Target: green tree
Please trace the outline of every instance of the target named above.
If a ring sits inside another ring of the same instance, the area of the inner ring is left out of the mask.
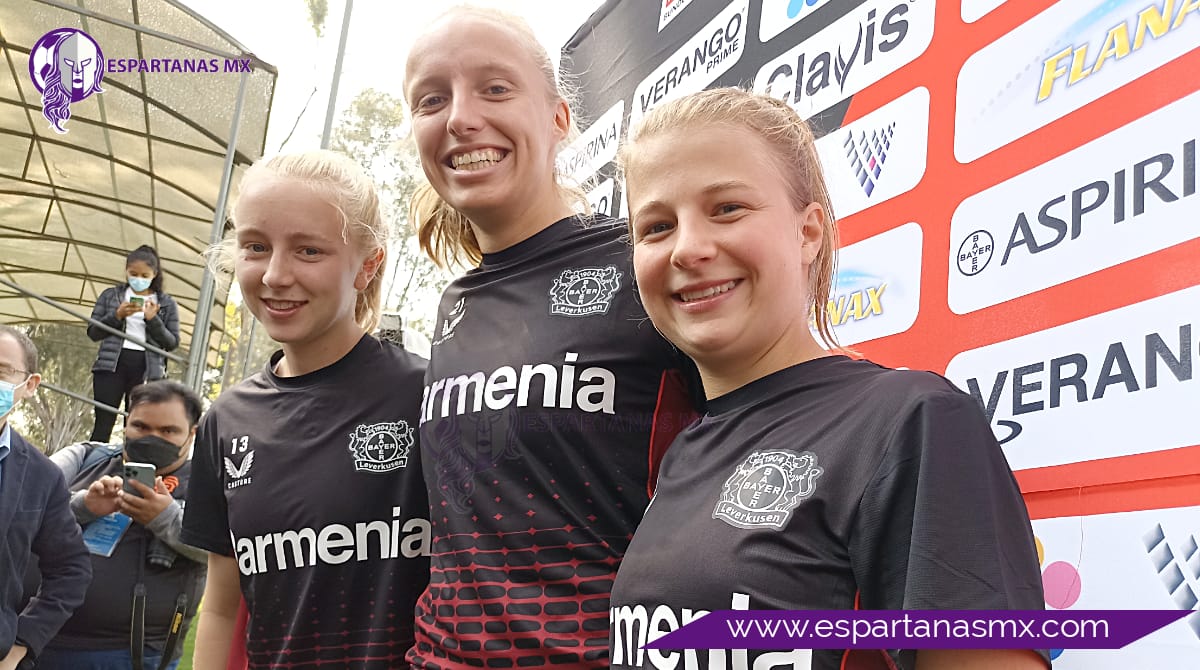
[[[40,373],[46,382],[86,397],[92,397],[91,365],[96,356],[99,344],[88,339],[84,325],[60,323],[45,323],[26,328],[27,332],[38,348]],[[42,387],[37,393],[19,406],[13,417],[15,427],[32,443],[40,447],[49,454],[73,443],[86,439],[91,429],[94,415],[90,404]]]
[[[380,197],[383,216],[392,224],[393,237],[389,246],[389,273],[386,277],[384,310],[404,314],[406,325],[429,337],[433,329],[431,305],[450,279],[449,273],[437,267],[420,251],[408,214],[408,200],[424,177],[415,145],[410,136],[403,99],[372,89],[367,89],[356,95],[349,108],[333,129],[330,146],[357,160],[375,180]]]

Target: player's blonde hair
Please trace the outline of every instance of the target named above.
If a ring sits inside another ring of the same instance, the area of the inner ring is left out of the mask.
[[[475,234],[467,217],[447,203],[427,180],[417,187],[409,201],[410,219],[416,229],[418,240],[423,251],[439,266],[444,267],[464,261],[474,266],[482,260],[482,252]],[[540,71],[548,99],[553,102],[562,101],[573,109],[575,90],[558,76],[553,63],[528,24],[522,18],[500,10],[466,5],[460,5],[447,10],[435,22],[462,16],[472,16],[482,18],[497,24],[497,29],[507,31],[521,42],[530,58]],[[549,175],[563,201],[590,212],[586,197],[579,186],[565,182],[560,174]],[[561,149],[580,135],[572,112],[570,129],[557,148]]]
[[[719,124],[749,130],[763,139],[780,176],[787,184],[795,208],[799,211],[816,201],[824,211],[821,245],[816,258],[810,266],[808,308],[812,312],[818,336],[830,347],[838,347],[826,305],[832,290],[838,245],[837,224],[811,127],[787,104],[773,97],[730,87],[709,89],[665,103],[651,110],[631,132],[618,154],[618,165],[628,178],[627,169],[637,154],[640,140],[684,128],[701,132],[703,126]]]
[[[239,191],[243,193],[256,181],[271,177],[293,179],[302,183],[327,202],[336,210],[341,220],[343,241],[369,256],[381,251],[386,255],[388,230],[381,213],[379,199],[374,182],[361,166],[344,154],[327,150],[315,150],[300,153],[279,155],[259,160],[246,170],[239,184]],[[369,333],[376,328],[381,314],[383,270],[385,263],[381,262],[378,269],[365,288],[357,294],[354,313],[355,322]],[[236,216],[230,215],[234,228],[222,243],[209,250],[208,256],[216,271],[232,273],[236,262]],[[230,211],[236,211],[236,204]]]

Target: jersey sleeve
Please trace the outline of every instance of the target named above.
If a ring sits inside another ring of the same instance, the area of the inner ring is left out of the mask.
[[[222,451],[218,432],[216,428],[216,410],[212,410],[202,419],[197,431],[191,476],[188,488],[181,538],[183,543],[225,556],[233,556],[233,549],[229,529],[227,501],[225,497],[221,467]]]
[[[1044,609],[1039,567],[1028,513],[1013,474],[980,409],[970,396],[953,389],[925,393],[916,398],[893,431],[880,464],[864,491],[850,544],[850,555],[862,609]]]

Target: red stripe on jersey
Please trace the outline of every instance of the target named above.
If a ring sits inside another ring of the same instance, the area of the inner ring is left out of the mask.
[[[677,370],[664,370],[661,378],[651,430],[648,456],[649,460],[647,492],[652,498],[657,480],[660,463],[668,448],[678,434],[698,417],[690,399],[687,385],[681,373]]]
[[[839,670],[897,670],[897,667],[889,654],[883,650],[846,650],[843,655]],[[861,609],[861,592],[856,591],[853,610],[857,611]]]

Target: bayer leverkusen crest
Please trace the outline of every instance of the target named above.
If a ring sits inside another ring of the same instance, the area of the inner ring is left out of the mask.
[[[576,317],[607,313],[613,298],[620,286],[621,273],[614,265],[601,268],[576,268],[563,270],[555,280],[550,292],[550,314]]]
[[[720,519],[733,526],[746,529],[767,528],[778,530],[784,527],[796,506],[815,491],[817,480],[824,470],[817,466],[816,454],[807,451],[773,450],[753,453],[743,461],[725,483],[721,496],[712,514],[712,518]]]
[[[385,473],[406,466],[410,450],[414,443],[412,430],[404,419],[396,422],[389,422],[359,425],[350,436],[351,440],[349,449],[353,455],[355,469],[360,472]]]

